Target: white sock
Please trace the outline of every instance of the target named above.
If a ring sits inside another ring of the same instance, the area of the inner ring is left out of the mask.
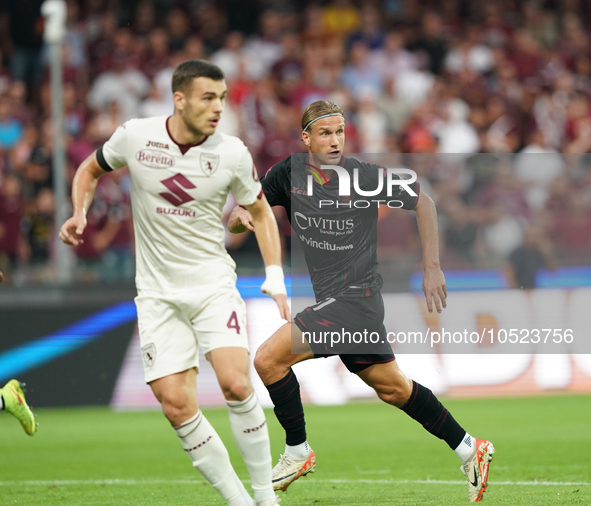
[[[467,433],[466,433],[462,441],[454,451],[458,456],[461,460],[463,464],[469,461],[474,455],[476,451],[476,439]]]
[[[307,439],[305,442],[298,445],[292,446],[286,444],[285,449],[285,454],[295,458],[300,459],[307,458],[310,453],[310,448]]]
[[[0,410],[4,410],[5,405],[4,404],[4,400],[1,394],[0,395]]]
[[[192,461],[193,465],[225,500],[229,506],[252,506],[252,500],[231,465],[228,452],[218,434],[202,413],[198,411],[196,415],[179,426],[174,427],[184,449]]]
[[[237,445],[249,472],[255,499],[258,502],[270,499],[275,497],[272,484],[272,463],[268,430],[263,410],[254,392],[246,400],[242,401],[227,401],[231,428]]]

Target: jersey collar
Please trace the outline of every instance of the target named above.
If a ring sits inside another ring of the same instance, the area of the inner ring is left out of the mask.
[[[190,148],[198,146],[204,143],[210,136],[205,136],[203,140],[197,143],[193,144],[181,144],[176,141],[173,137],[170,131],[169,126],[169,121],[172,116],[169,116],[165,122],[167,133],[171,140],[178,146],[183,156]]]
[[[306,166],[312,167],[317,170],[317,171],[322,172],[319,167],[318,167],[312,163],[314,159],[310,152],[308,153],[306,157],[304,162],[304,166],[308,165]],[[346,162],[346,159],[344,155],[341,155],[341,158],[340,158],[338,163],[336,164],[339,166],[344,167],[344,163]],[[327,182],[327,185],[333,178],[332,176]]]

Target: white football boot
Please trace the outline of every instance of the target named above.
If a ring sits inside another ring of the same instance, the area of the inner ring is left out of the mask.
[[[279,461],[272,471],[272,480],[274,490],[278,490],[285,491],[289,486],[293,482],[300,477],[314,472],[316,463],[315,455],[314,451],[310,447],[310,453],[305,459],[296,459],[286,454],[280,455]]]
[[[488,481],[489,465],[492,460],[495,449],[492,443],[483,439],[476,439],[476,452],[470,461],[460,467],[462,471],[467,478],[469,491],[469,498],[470,502],[477,502],[481,501],[488,485]]]

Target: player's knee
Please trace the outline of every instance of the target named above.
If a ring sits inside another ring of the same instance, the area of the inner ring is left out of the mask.
[[[246,375],[236,375],[220,383],[225,399],[229,401],[241,401],[246,399],[250,395],[252,388],[249,379]]]
[[[161,401],[162,410],[164,415],[173,426],[178,426],[193,416],[197,408],[191,405],[179,396],[170,396],[168,397],[164,397]]]
[[[254,360],[254,366],[257,372],[263,381],[265,381],[265,379],[268,375],[271,368],[271,362],[269,354],[266,352],[266,348],[262,345],[257,351]]]

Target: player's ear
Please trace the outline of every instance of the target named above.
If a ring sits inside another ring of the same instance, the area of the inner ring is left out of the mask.
[[[307,147],[310,147],[311,143],[310,137],[308,132],[303,132],[302,135],[302,139],[304,143]]]
[[[173,98],[175,106],[175,108],[181,111],[185,108],[186,99],[185,95],[182,91],[178,90],[173,93]]]

